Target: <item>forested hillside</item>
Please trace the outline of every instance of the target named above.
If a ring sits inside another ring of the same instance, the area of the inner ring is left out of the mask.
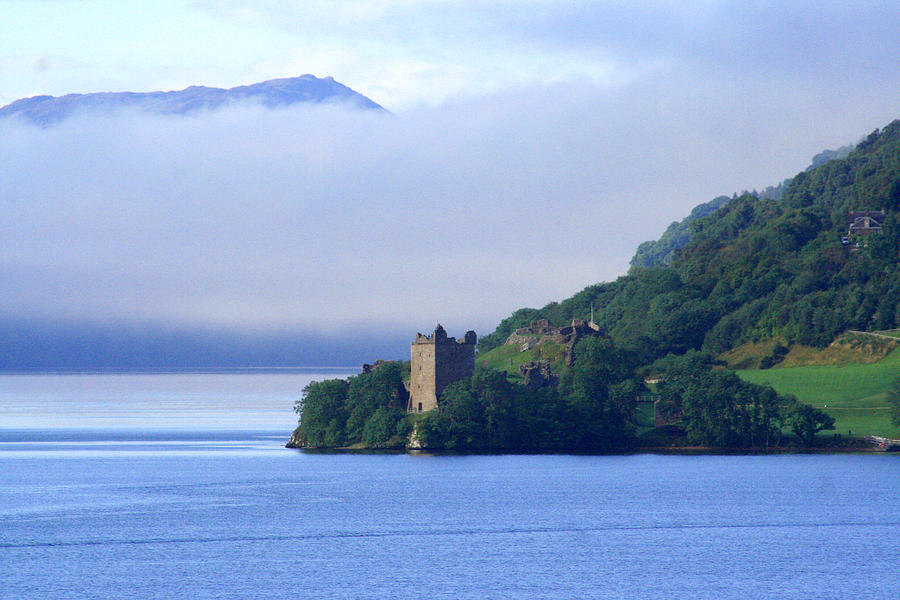
[[[670,353],[678,354],[694,348],[720,353],[750,340],[771,339],[822,347],[846,329],[875,330],[900,327],[900,210],[900,121],[896,121],[871,134],[844,159],[833,160],[793,177],[779,201],[747,194],[737,197],[708,216],[691,222],[690,242],[675,253],[671,265],[633,268],[629,274],[609,283],[593,285],[566,300],[537,309],[520,309],[504,320],[492,334],[482,338],[479,349],[484,352],[502,343],[512,330],[543,317],[560,326],[575,318],[588,318],[593,304],[595,317],[617,347],[637,353],[644,365]],[[882,233],[841,243],[848,231],[850,211],[854,210],[886,210]]]
[[[733,197],[719,196],[708,202],[696,205],[685,219],[671,223],[659,240],[645,241],[639,245],[629,264],[634,267],[646,267],[670,264],[674,258],[675,252],[687,245],[691,238],[691,222],[709,215],[732,199],[737,198],[737,193]],[[814,156],[805,171],[813,170],[829,161],[846,158],[853,150],[854,146],[844,146],[834,150],[825,150]],[[787,179],[774,186],[770,186],[759,192],[755,190],[750,194],[760,199],[781,200],[785,190],[793,180]]]
[[[680,221],[671,223],[662,235],[659,240],[642,242],[638,247],[630,263],[632,267],[646,267],[671,264],[676,252],[690,241],[691,235],[691,223],[696,220],[708,216],[732,199],[727,196],[720,196],[712,200],[694,207],[689,215]]]

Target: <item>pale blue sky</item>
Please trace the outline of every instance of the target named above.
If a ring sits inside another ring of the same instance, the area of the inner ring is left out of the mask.
[[[305,108],[271,113],[249,108],[191,119],[125,116],[79,119],[49,130],[0,123],[0,215],[5,245],[0,274],[0,317],[129,321],[263,328],[325,328],[336,332],[361,325],[428,331],[438,319],[454,331],[475,327],[483,334],[518,306],[544,304],[623,273],[639,241],[658,237],[669,223],[717,195],[774,184],[804,168],[815,153],[853,142],[900,116],[900,2],[691,2],[413,1],[285,2],[266,0],[117,2],[92,0],[0,0],[0,105],[29,95],[79,92],[172,90],[194,85],[226,87],[303,74],[330,76],[386,106],[396,117]]]
[[[31,95],[114,90],[144,91],[182,88],[195,83],[223,87],[300,74],[330,75],[394,109],[421,101],[438,102],[453,94],[499,90],[509,85],[586,75],[605,79],[615,70],[603,55],[586,55],[577,48],[548,48],[540,39],[529,39],[524,27],[544,27],[542,14],[552,10],[553,3],[482,3],[377,1],[322,2],[158,1],[150,2],[1,0],[0,102]],[[545,30],[537,35],[556,35]]]
[[[737,2],[710,0],[694,2],[561,2],[538,0],[479,2],[429,0],[309,1],[247,0],[156,0],[148,3],[101,0],[0,0],[0,103],[35,94],[57,95],[72,92],[177,89],[196,84],[224,87],[301,74],[330,75],[396,111],[421,101],[437,103],[452,95],[494,92],[518,85],[583,78],[602,85],[619,86],[656,74],[701,73],[727,81],[733,78],[791,79],[799,86],[830,86],[892,76],[897,56],[896,32],[900,19],[897,2]]]

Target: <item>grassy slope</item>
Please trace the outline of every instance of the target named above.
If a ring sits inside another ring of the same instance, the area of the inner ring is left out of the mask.
[[[769,384],[779,392],[793,394],[802,401],[823,409],[836,419],[835,432],[845,434],[852,431],[853,435],[875,435],[900,438],[900,428],[893,426],[890,421],[886,395],[893,379],[900,374],[900,349],[895,349],[891,354],[876,363],[793,367],[762,370],[738,370],[738,375],[748,381],[760,384]]]
[[[552,372],[556,374],[562,373],[564,366],[564,357],[565,349],[563,345],[557,344],[542,344],[524,352],[520,351],[519,347],[515,345],[502,345],[476,357],[476,362],[480,366],[506,371],[508,374],[519,377],[519,366],[530,361],[549,360]]]
[[[897,331],[882,331],[870,333],[847,332],[826,348],[816,348],[797,344],[792,346],[789,352],[777,366],[778,368],[831,365],[836,366],[857,363],[874,363],[882,360],[899,345]],[[771,355],[778,342],[774,339],[743,344],[717,357],[726,362],[729,368],[737,370],[745,370],[758,369],[761,361],[766,355]]]

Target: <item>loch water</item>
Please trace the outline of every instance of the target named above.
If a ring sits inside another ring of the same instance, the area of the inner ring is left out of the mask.
[[[283,448],[297,417],[290,410],[305,382],[336,372],[134,375],[0,375],[0,598],[235,598],[617,598],[778,599],[897,597],[897,568],[900,562],[900,456],[879,454],[731,456],[672,456],[647,454],[616,456],[456,456],[314,453]]]

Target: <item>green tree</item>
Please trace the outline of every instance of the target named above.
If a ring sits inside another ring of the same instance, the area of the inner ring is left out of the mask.
[[[683,415],[683,397],[687,387],[691,380],[707,372],[716,362],[715,358],[708,352],[692,350],[682,355],[669,354],[655,361],[648,371],[662,380],[657,389],[659,399],[656,405],[656,409],[666,420],[670,422],[680,419]]]
[[[365,423],[363,430],[363,440],[368,447],[381,447],[387,445],[395,436],[402,435],[405,431],[405,427],[400,426],[406,423],[406,418],[403,411],[396,407],[380,406],[374,413]]]
[[[815,439],[817,434],[821,431],[834,429],[834,418],[826,413],[807,404],[800,403],[796,403],[788,412],[787,422],[796,436],[800,439],[803,444],[809,447],[815,445]]]
[[[408,399],[408,394],[403,384],[402,377],[403,364],[399,360],[382,364],[372,371],[350,378],[347,399],[348,417],[346,423],[346,437],[349,443],[357,443],[364,440],[364,429],[368,420],[382,407],[405,411]]]
[[[313,381],[304,387],[301,399],[296,402],[294,409],[300,416],[300,440],[303,445],[311,447],[332,447],[344,445],[344,429],[348,415],[347,402],[349,383],[341,378],[321,381]]]
[[[588,337],[579,341],[574,348],[574,363],[560,380],[559,393],[568,405],[568,443],[572,450],[592,452],[609,450],[622,447],[633,434],[632,420],[635,396],[634,392],[643,385],[635,381],[632,387],[619,385],[630,379],[635,380],[636,354],[617,347],[608,338]]]
[[[709,370],[714,361],[707,353],[696,352],[680,356],[670,356],[654,363],[653,367],[663,374],[659,385],[660,401],[657,408],[670,419],[680,418],[692,444],[723,447],[748,447],[777,445],[780,441],[780,431],[783,424],[782,407],[790,400],[778,395],[772,388],[744,382],[732,372]]]
[[[513,449],[519,447],[519,427],[515,408],[520,396],[524,394],[526,388],[510,383],[503,372],[489,369],[477,369],[473,376],[456,382],[447,387],[441,394],[438,411],[428,416],[425,431],[427,444],[444,448],[466,450]]]
[[[534,389],[508,381],[504,372],[487,369],[477,369],[472,377],[458,381],[446,388],[439,399],[438,410],[429,413],[420,424],[421,437],[428,447],[469,451],[543,451],[578,450],[571,445],[571,431],[579,426],[570,407],[553,387]]]

